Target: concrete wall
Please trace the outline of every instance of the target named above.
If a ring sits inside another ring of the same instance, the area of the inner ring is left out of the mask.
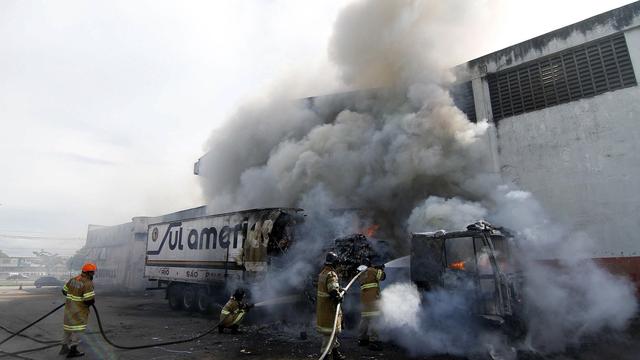
[[[585,231],[597,241],[597,250],[594,256],[640,256],[640,141],[640,88],[636,86],[602,95],[504,119],[500,121],[497,127],[500,169],[503,177],[532,192],[549,212],[563,223]]]
[[[524,189],[532,192],[550,214],[564,224],[586,233],[596,241],[593,257],[640,257],[640,144],[640,87],[636,86],[499,120],[491,139],[495,166],[505,180],[514,182]],[[640,1],[472,61],[469,65],[478,119],[493,119],[485,73],[507,68],[621,31],[625,34],[636,77],[640,82]]]
[[[465,77],[474,78],[480,77],[486,74],[510,68],[535,59],[551,54],[622,31],[627,31],[640,26],[640,0],[630,4],[548,33],[498,51],[470,61],[464,65],[468,71]],[[465,80],[463,76],[460,80]]]

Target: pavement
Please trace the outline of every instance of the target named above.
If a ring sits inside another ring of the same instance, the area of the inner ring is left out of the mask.
[[[212,333],[195,342],[136,350],[121,350],[112,348],[100,335],[94,313],[90,317],[88,329],[82,338],[81,347],[86,354],[82,359],[267,359],[317,359],[319,355],[320,340],[307,319],[290,322],[277,321],[259,322],[265,318],[258,311],[251,314],[243,328],[244,333],[236,335]],[[153,291],[134,296],[100,295],[99,289],[96,302],[107,335],[113,342],[123,345],[139,345],[186,339],[209,329],[217,323],[217,314],[207,315],[170,310],[161,291]],[[47,287],[38,289],[26,286],[22,288],[5,286],[0,288],[0,325],[15,332],[65,301],[59,288]],[[640,321],[635,320],[628,332],[620,336],[608,336],[596,337],[587,343],[563,353],[544,356],[521,354],[518,359],[572,360],[625,359],[640,359]],[[401,348],[388,344],[383,352],[374,352],[357,346],[354,330],[341,334],[342,351],[351,359],[395,359],[463,360],[462,358],[445,355],[425,357],[412,357]],[[24,333],[43,342],[61,339],[63,310],[61,309]],[[17,357],[0,353],[0,359],[48,359],[65,358],[57,355],[59,346],[40,351],[24,353]],[[16,337],[0,346],[0,351],[13,352],[44,346],[36,342],[22,337]],[[10,335],[0,329],[0,341]],[[307,338],[301,339],[301,332],[306,332]],[[486,358],[473,356],[471,360]]]
[[[249,323],[243,327],[244,333],[237,335],[212,333],[199,340],[189,343],[136,350],[121,350],[112,348],[101,336],[94,314],[92,314],[81,347],[86,354],[82,359],[285,359],[315,359],[319,357],[320,339],[312,328],[296,324],[277,322],[259,324],[249,318]],[[105,330],[112,341],[122,345],[136,345],[157,343],[188,338],[207,330],[217,323],[218,315],[189,314],[184,312],[170,310],[161,292],[153,291],[137,296],[121,296],[99,295],[99,289],[95,304],[100,313]],[[64,302],[59,288],[49,287],[37,289],[33,287],[1,287],[0,292],[0,324],[14,332]],[[380,353],[357,347],[355,338],[351,335],[341,336],[344,351],[353,359],[384,359],[390,356],[397,360],[409,359],[400,348],[391,347]],[[28,336],[44,341],[61,339],[62,325],[63,310],[61,309],[25,332]],[[15,352],[43,345],[21,337],[15,337],[0,347],[3,352]],[[7,358],[48,359],[65,358],[57,355],[59,346],[41,351],[21,354],[21,358],[0,355],[0,360]],[[0,329],[0,340],[10,335]],[[300,331],[305,331],[308,336],[304,341],[300,337]],[[437,359],[456,359],[452,357],[438,357]]]

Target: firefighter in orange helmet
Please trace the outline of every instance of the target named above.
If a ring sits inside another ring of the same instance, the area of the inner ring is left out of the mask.
[[[94,304],[95,300],[94,286],[92,281],[97,268],[94,263],[88,262],[83,265],[81,274],[69,280],[63,287],[62,292],[66,297],[66,301],[64,311],[64,333],[63,344],[59,354],[65,354],[68,359],[85,355],[78,350],[79,341],[78,337],[78,333],[83,332],[86,328],[89,316],[89,307]]]
[[[224,333],[224,328],[230,328],[233,335],[239,333],[239,324],[243,319],[246,314],[254,305],[252,304],[243,302],[245,292],[243,288],[239,288],[234,291],[233,295],[221,310],[220,319],[220,323],[218,326],[219,333]]]
[[[323,339],[321,349],[321,354],[328,346],[334,360],[342,360],[346,358],[338,349],[340,345],[337,335],[342,331],[342,312],[338,313],[338,317],[336,334],[332,341],[330,341],[335,319],[337,306],[343,300],[343,296],[340,291],[339,280],[335,267],[339,259],[336,253],[330,252],[326,255],[324,267],[318,276],[317,294],[316,321],[317,331],[321,334]]]
[[[358,345],[363,346],[368,346],[370,350],[378,351],[382,350],[382,345],[378,340],[378,335],[375,322],[376,322],[380,314],[378,302],[380,298],[380,281],[383,281],[386,277],[384,270],[384,265],[371,266],[371,262],[368,262],[368,267],[359,279],[361,286],[360,285],[361,311],[361,320],[359,328],[359,338]]]

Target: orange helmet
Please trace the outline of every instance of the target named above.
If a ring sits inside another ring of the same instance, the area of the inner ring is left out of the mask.
[[[86,262],[82,267],[82,272],[95,272],[97,269],[95,263],[90,262]]]

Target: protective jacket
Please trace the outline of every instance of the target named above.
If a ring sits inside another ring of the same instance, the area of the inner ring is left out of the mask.
[[[330,334],[333,329],[334,321],[336,314],[336,310],[337,302],[331,297],[330,293],[339,290],[339,283],[338,276],[333,267],[325,265],[318,277],[317,294],[317,306],[316,310],[317,316],[317,320],[316,327],[318,332],[325,334]],[[341,332],[342,315],[342,311],[340,311],[337,326],[337,333]]]
[[[221,310],[220,317],[221,325],[225,327],[230,327],[238,324],[242,320],[246,313],[245,307],[246,305],[242,302],[237,300],[233,297],[231,297]]]
[[[87,324],[90,310],[89,309],[90,304],[94,302],[95,296],[92,280],[84,273],[69,280],[63,287],[63,292],[66,296],[64,316],[64,323],[63,327],[65,331],[85,331]]]
[[[378,305],[378,301],[380,297],[380,281],[384,280],[386,276],[383,270],[372,267],[368,267],[366,271],[359,277],[361,293],[360,294],[362,308],[361,313],[361,317],[369,317],[378,316],[380,313]]]

